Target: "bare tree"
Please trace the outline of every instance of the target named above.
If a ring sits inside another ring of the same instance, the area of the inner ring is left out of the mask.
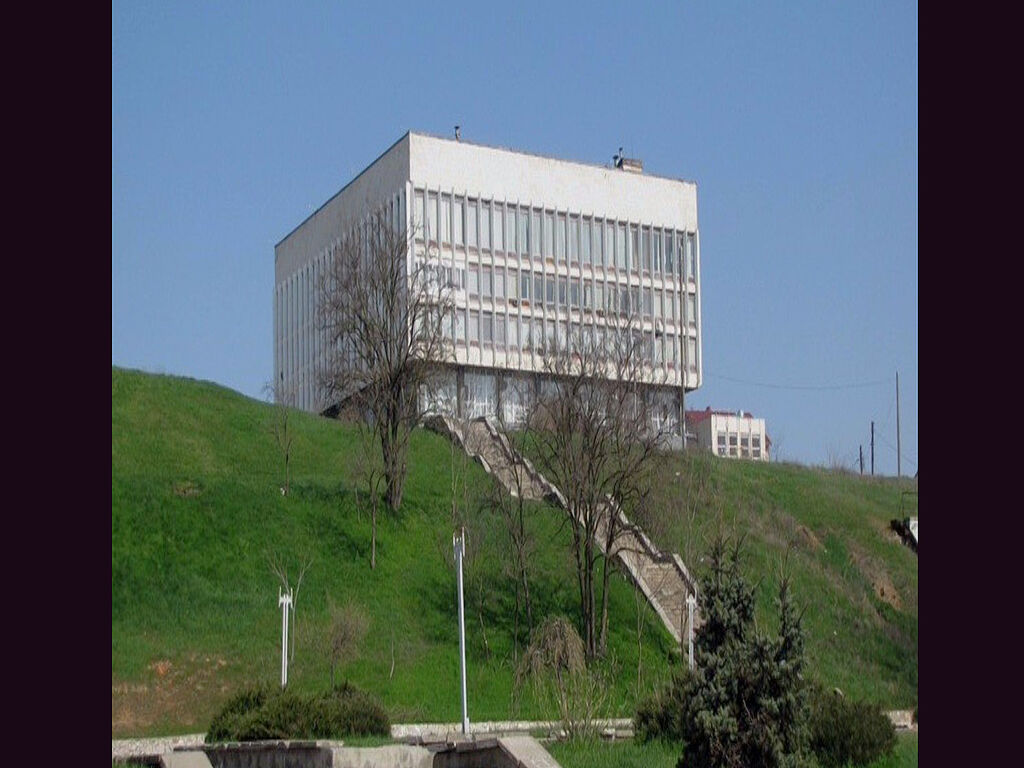
[[[644,516],[652,482],[653,460],[664,436],[654,428],[642,383],[649,378],[649,364],[644,347],[644,338],[634,323],[626,319],[621,325],[570,334],[557,352],[546,354],[544,367],[551,380],[538,397],[531,416],[539,467],[563,492],[572,534],[580,602],[581,633],[588,660],[600,655],[606,646],[609,570],[607,562],[632,541],[633,524],[627,522],[627,516]],[[601,609],[597,617],[597,581],[601,586]],[[600,576],[596,569],[603,550],[606,554]]]
[[[453,307],[449,271],[436,257],[414,255],[414,236],[380,212],[361,225],[331,252],[329,263],[318,289],[318,322],[332,352],[319,377],[326,402],[352,405],[374,430],[382,458],[386,501],[392,511],[400,509],[407,470],[407,452],[410,433],[420,419],[420,398],[435,382],[439,363],[451,358],[453,347]]]
[[[353,659],[357,654],[368,629],[369,619],[366,613],[357,603],[350,601],[341,606],[336,605],[329,597],[328,604],[330,618],[329,635],[329,650],[331,685],[333,690],[335,684],[335,668]]]
[[[371,570],[375,570],[378,509],[381,495],[381,487],[385,480],[384,469],[381,457],[374,444],[376,435],[371,426],[360,419],[358,428],[362,449],[354,465],[354,472],[356,480],[365,496],[365,503],[369,510],[371,521]]]
[[[270,421],[269,429],[274,438],[275,442],[283,460],[285,477],[285,482],[281,490],[282,495],[288,496],[290,489],[290,465],[291,451],[294,435],[290,415],[295,403],[294,389],[281,382],[275,383],[268,382],[264,387],[265,396],[273,403],[273,410]]]
[[[506,539],[505,571],[511,582],[514,598],[513,625],[513,641],[514,659],[518,657],[521,616],[525,615],[527,636],[532,632],[534,625],[530,583],[529,566],[534,550],[534,540],[527,523],[529,508],[527,502],[531,494],[533,481],[525,456],[525,442],[527,434],[516,425],[506,423],[503,412],[500,408],[496,418],[500,432],[508,442],[507,463],[504,473],[504,482],[493,482],[484,500],[484,505],[501,519],[504,524]],[[526,400],[527,393],[518,393],[518,401]]]

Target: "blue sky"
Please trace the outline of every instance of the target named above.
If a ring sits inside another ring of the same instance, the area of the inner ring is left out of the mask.
[[[896,474],[895,371],[900,374],[904,474],[917,471],[918,333],[918,4],[901,2],[790,2],[559,3],[184,3],[114,2],[112,16],[112,363],[208,379],[257,397],[272,374],[273,245],[410,128],[448,136],[457,122],[467,140],[593,163],[607,163],[620,145],[655,174],[696,180],[701,234],[704,386],[688,397],[688,407],[741,408],[765,417],[781,458],[815,464],[855,463],[859,444],[868,453],[870,421],[876,421],[876,472]]]

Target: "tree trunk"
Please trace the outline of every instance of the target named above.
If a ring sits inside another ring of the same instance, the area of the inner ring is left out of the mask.
[[[610,574],[608,565],[609,559],[607,553],[610,549],[606,549],[606,555],[603,559],[602,588],[601,611],[601,621],[599,647],[599,651],[602,657],[606,653],[607,643],[608,611],[608,594],[609,578]]]
[[[286,477],[285,492],[285,496],[289,495],[290,487],[290,472],[289,457],[286,453],[285,458]]]
[[[375,491],[373,495],[372,504],[371,529],[371,570],[375,570],[375,565],[376,559],[375,555],[376,551],[376,525],[377,517],[378,495]]]

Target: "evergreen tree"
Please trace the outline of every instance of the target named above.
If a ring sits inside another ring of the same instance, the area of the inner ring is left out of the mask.
[[[677,724],[686,747],[679,764],[688,768],[737,768],[748,766],[787,768],[807,764],[807,705],[802,674],[804,663],[804,641],[800,618],[792,602],[788,579],[783,578],[779,592],[780,634],[771,638],[758,631],[754,622],[754,592],[740,575],[740,541],[729,550],[720,538],[713,543],[710,552],[710,571],[704,583],[702,605],[705,622],[695,637],[695,670],[674,680],[675,691],[667,699],[682,704],[680,718],[663,717],[663,722]]]

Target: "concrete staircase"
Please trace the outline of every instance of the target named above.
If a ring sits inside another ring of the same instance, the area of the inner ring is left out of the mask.
[[[614,499],[609,498],[602,523],[598,527],[596,537],[603,553],[619,561],[632,580],[645,596],[675,640],[681,643],[688,633],[687,595],[697,595],[696,583],[678,555],[660,551],[637,526],[631,524]],[[446,436],[462,448],[490,474],[498,479],[511,495],[533,500],[545,500],[563,509],[568,508],[562,493],[539,472],[526,457],[519,454],[489,418],[482,417],[463,423],[443,415],[433,415],[426,420],[426,426]],[[605,532],[611,516],[615,516],[622,531],[611,553],[604,553]],[[699,615],[695,612],[695,628],[701,624]]]

